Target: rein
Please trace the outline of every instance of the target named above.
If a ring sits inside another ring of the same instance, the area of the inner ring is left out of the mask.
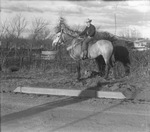
[[[66,34],[74,39],[75,37],[76,39],[76,37],[66,32],[63,33]]]
[[[73,39],[77,38],[76,37],[66,32],[62,29],[61,32],[61,37],[65,43],[65,37],[63,37],[62,33],[63,35],[63,33],[67,35]],[[59,38],[59,40],[60,40],[60,39]]]
[[[63,33],[67,35],[72,38],[72,41],[77,38],[78,39],[76,36],[72,35],[65,30],[66,29],[61,29],[61,35],[64,43],[65,41],[65,37],[62,35]],[[72,44],[66,48],[68,49],[66,50],[71,50],[72,48],[76,46],[76,44]],[[76,32],[75,34],[77,34]],[[66,41],[67,41],[67,40],[66,39]]]
[[[76,37],[66,32],[63,33],[65,34],[72,38],[72,40],[76,38]],[[68,51],[74,47],[75,45],[76,44],[72,45],[71,45],[67,47],[67,51]],[[63,39],[64,39],[64,38],[63,37]]]

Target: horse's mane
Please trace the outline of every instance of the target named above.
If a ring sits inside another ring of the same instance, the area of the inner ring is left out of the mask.
[[[108,40],[112,42],[120,40],[121,42],[121,40],[127,42],[131,42],[129,43],[133,42],[127,39],[113,34],[105,31],[101,31],[103,32],[97,32],[96,35],[96,39],[103,39]]]
[[[79,31],[71,29],[70,27],[66,22],[64,18],[60,18],[60,21],[57,27],[56,26],[56,31],[57,33],[61,31],[63,29],[64,32],[71,36],[76,37],[79,33]]]
[[[79,33],[79,32],[72,29],[66,24],[64,24],[66,23],[62,24],[62,26],[65,32],[70,35],[76,37]]]

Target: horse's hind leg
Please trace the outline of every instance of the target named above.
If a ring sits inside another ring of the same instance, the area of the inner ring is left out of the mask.
[[[124,66],[125,72],[125,76],[128,76],[130,73],[130,68],[129,64],[123,64]]]
[[[108,59],[108,57],[104,59],[105,61],[106,66],[105,69],[105,74],[104,78],[107,79],[109,74],[110,68],[110,67],[114,65],[113,62],[111,59],[110,61],[111,57],[110,59],[111,55]],[[111,60],[112,62],[110,62]]]
[[[110,65],[111,64],[107,63],[105,69],[105,74],[104,78],[107,79],[109,74],[110,69]]]
[[[116,62],[114,54],[113,53],[110,60],[110,64],[113,69],[113,74],[115,80],[117,77],[116,70],[117,72],[116,66]]]
[[[103,76],[105,72],[104,73],[105,69],[105,62],[102,56],[97,56],[99,57],[95,58],[96,64],[97,64],[98,70],[100,76]]]
[[[79,81],[81,78],[81,74],[80,69],[81,71],[80,61],[78,61],[77,64],[77,80]]]

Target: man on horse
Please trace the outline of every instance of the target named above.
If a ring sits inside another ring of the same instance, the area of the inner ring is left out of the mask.
[[[88,46],[89,42],[91,42],[92,41],[94,36],[95,36],[96,30],[95,26],[91,24],[92,20],[91,19],[87,19],[86,22],[86,27],[83,32],[82,32],[78,35],[81,37],[82,36],[86,37],[85,38],[83,42],[82,48],[83,54],[83,59],[87,59],[88,57]]]

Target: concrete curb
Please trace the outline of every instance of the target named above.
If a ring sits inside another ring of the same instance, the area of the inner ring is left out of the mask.
[[[80,97],[78,96],[83,97],[90,97],[105,98],[123,99],[127,98],[120,92],[115,92],[103,91],[87,90],[81,90],[61,89],[48,88],[44,88],[28,87],[18,87],[13,91],[15,92],[22,93],[37,94],[55,95],[60,96],[71,96]]]

